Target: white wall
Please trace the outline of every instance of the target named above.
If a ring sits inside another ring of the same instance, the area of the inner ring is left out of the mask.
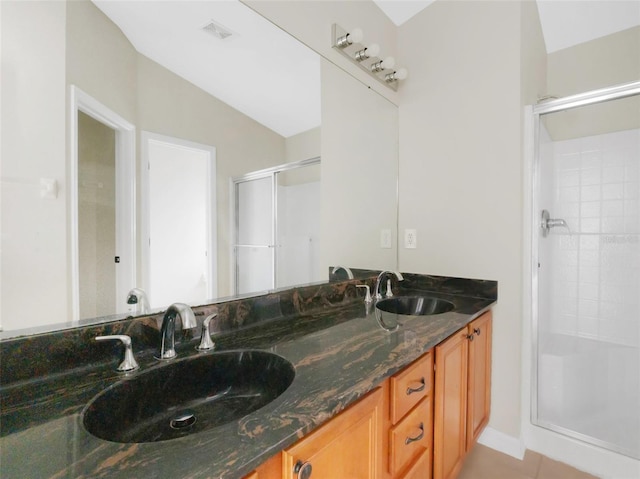
[[[359,268],[380,269],[395,269],[397,264],[395,240],[391,249],[380,249],[380,230],[385,229],[391,230],[392,238],[396,237],[397,206],[395,201],[397,188],[398,108],[381,96],[373,92],[329,62],[323,59],[321,63],[322,85],[322,161],[321,165],[322,191],[321,231],[325,232],[321,247],[321,268],[327,270],[330,265],[342,265]]]
[[[65,47],[66,5],[62,2],[1,2],[2,14],[2,80],[1,85],[2,107],[2,140],[1,145],[2,171],[2,208],[1,271],[2,281],[0,322],[5,330],[23,328],[29,325],[48,324],[51,317],[67,318],[69,314],[67,282],[66,173],[66,158]],[[58,183],[58,194],[56,199],[40,198],[40,178],[52,178]]]
[[[412,250],[400,248],[400,270],[442,275],[498,280],[499,296],[494,312],[494,325],[491,427],[514,438],[520,435],[521,332],[522,316],[522,108],[524,93],[521,85],[522,49],[534,50],[525,56],[535,61],[544,58],[539,32],[524,18],[520,3],[514,2],[462,1],[434,3],[399,28],[398,48],[409,69],[411,75],[400,91],[400,204],[399,229],[416,228],[419,248]],[[524,30],[528,44],[521,40]]]

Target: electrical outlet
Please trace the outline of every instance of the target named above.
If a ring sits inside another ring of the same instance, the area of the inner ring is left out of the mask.
[[[392,245],[391,230],[389,229],[382,229],[380,232],[380,248],[387,249],[391,249]]]
[[[404,234],[404,244],[405,248],[409,249],[413,249],[417,248],[417,233],[415,229],[405,229]]]

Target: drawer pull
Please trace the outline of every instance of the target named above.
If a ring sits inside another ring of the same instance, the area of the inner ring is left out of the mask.
[[[406,395],[409,395],[413,393],[420,392],[424,390],[426,386],[425,378],[423,376],[420,381],[421,385],[420,387],[416,388],[414,388],[408,387],[406,391]]]
[[[407,437],[405,440],[405,445],[409,445],[413,442],[420,441],[424,436],[424,424],[421,422],[419,426],[418,426],[421,431],[419,435],[415,437]]]
[[[294,473],[298,479],[310,479],[312,472],[312,466],[310,462],[303,462],[298,460],[294,466]]]

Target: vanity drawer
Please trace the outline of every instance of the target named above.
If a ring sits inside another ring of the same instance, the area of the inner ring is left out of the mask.
[[[391,423],[395,424],[422,399],[431,395],[433,376],[433,357],[431,352],[429,352],[399,373],[391,377],[390,382],[390,413]]]
[[[425,453],[431,448],[433,431],[432,426],[433,409],[431,397],[426,397],[401,421],[390,430],[389,445],[389,470],[393,477],[406,467],[416,458],[421,454]]]
[[[429,450],[424,451],[405,473],[405,474],[401,476],[401,479],[431,479],[432,475],[431,473],[432,469],[431,453],[431,449],[427,449]]]

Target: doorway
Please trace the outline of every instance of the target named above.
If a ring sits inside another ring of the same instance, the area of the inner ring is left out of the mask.
[[[71,308],[73,323],[85,318],[125,313],[128,309],[126,302],[126,294],[135,284],[136,265],[135,248],[135,127],[119,115],[77,87],[70,86],[70,165],[69,172],[71,291]]]
[[[177,301],[197,305],[217,297],[216,225],[216,151],[214,147],[147,132],[143,132],[143,242],[143,283],[151,308],[164,307]]]
[[[533,108],[536,153],[533,166],[532,297],[532,331],[533,337],[531,409],[531,424],[632,458],[640,459],[640,295],[640,83],[636,83],[541,104]]]

